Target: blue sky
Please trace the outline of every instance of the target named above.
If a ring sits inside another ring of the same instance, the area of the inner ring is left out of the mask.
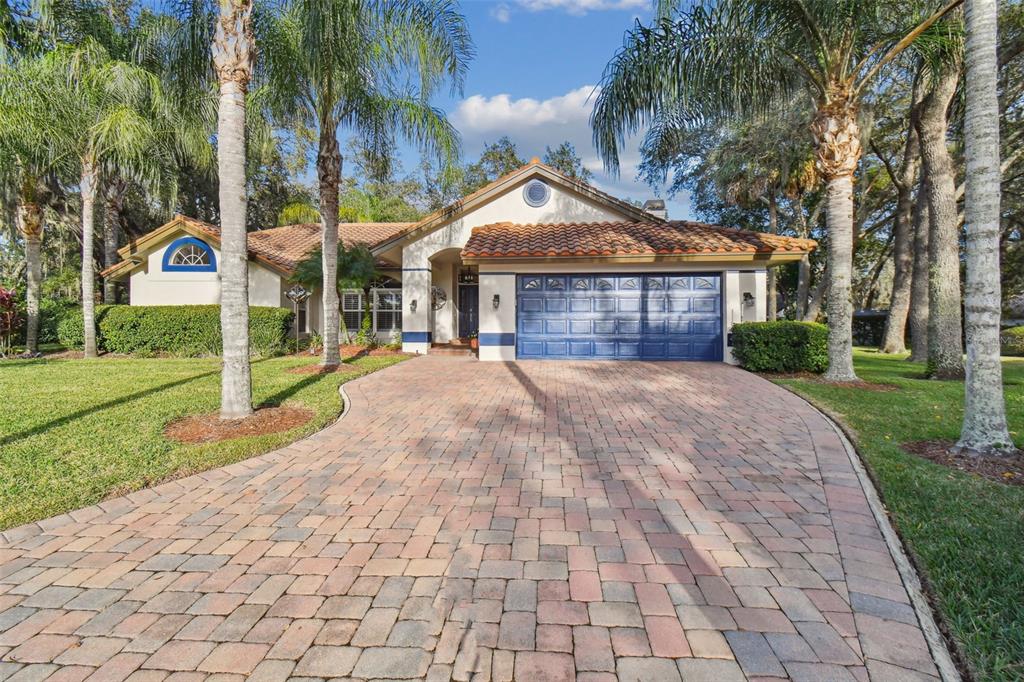
[[[652,13],[650,0],[464,0],[462,4],[477,49],[461,96],[438,98],[435,103],[446,111],[463,136],[465,160],[474,160],[485,145],[506,134],[515,142],[523,159],[543,155],[546,146],[555,146],[567,139],[573,143],[589,168],[596,173],[596,185],[619,197],[641,200],[655,196],[655,191],[635,180],[639,139],[631,140],[622,154],[623,164],[619,179],[605,175],[591,142],[588,119],[593,103],[593,91],[608,60],[622,44],[623,36],[638,18],[647,23]],[[680,196],[669,202],[670,218],[689,218],[685,197]],[[415,149],[403,149],[406,170],[413,170],[419,163]]]

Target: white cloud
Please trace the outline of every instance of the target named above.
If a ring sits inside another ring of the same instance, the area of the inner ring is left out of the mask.
[[[574,15],[581,15],[591,11],[622,10],[629,10],[647,8],[651,4],[650,0],[517,0],[517,4],[529,11],[561,10]]]
[[[500,3],[491,9],[490,13],[492,17],[501,23],[508,23],[511,18],[511,8],[505,3]]]
[[[592,85],[585,85],[561,95],[542,100],[531,98],[514,99],[508,93],[489,96],[477,94],[462,100],[451,115],[451,119],[463,136],[465,156],[467,160],[475,159],[486,143],[492,143],[506,134],[516,145],[521,157],[527,160],[534,156],[543,157],[547,147],[555,147],[565,141],[572,143],[586,167],[595,174],[595,185],[617,197],[641,200],[654,196],[654,190],[635,179],[640,161],[639,138],[632,138],[620,152],[620,172],[618,178],[606,173],[592,141],[589,119],[598,90]],[[673,217],[684,218],[685,209],[682,204],[674,202],[670,207]]]

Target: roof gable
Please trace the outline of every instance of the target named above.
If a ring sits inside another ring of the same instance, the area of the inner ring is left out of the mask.
[[[318,223],[290,225],[247,233],[248,256],[273,271],[284,276],[290,276],[299,262],[315,250],[321,244],[321,227]],[[220,249],[220,230],[217,226],[176,214],[172,220],[137,239],[132,240],[117,252],[123,260],[101,272],[102,277],[121,277],[144,263],[143,256],[169,239],[184,234],[197,237]],[[371,247],[380,242],[409,227],[410,223],[338,223],[338,230],[341,241],[347,246],[363,244]]]
[[[451,204],[426,216],[375,247],[373,251],[380,253],[415,239],[464,216],[535,177],[543,179],[549,183],[573,195],[579,196],[606,207],[628,219],[656,223],[664,221],[638,207],[604,192],[583,181],[569,177],[536,159]]]

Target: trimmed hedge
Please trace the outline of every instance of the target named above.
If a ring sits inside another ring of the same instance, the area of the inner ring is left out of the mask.
[[[826,326],[818,323],[789,321],[739,323],[732,327],[734,355],[742,367],[754,372],[824,372],[828,365],[828,354],[827,350],[828,330]]]
[[[153,306],[97,305],[96,310],[98,344],[101,349],[112,353],[148,355],[163,353],[190,357],[219,355],[221,351],[220,305]],[[262,307],[250,307],[250,349],[253,355],[262,356],[281,354],[287,350],[288,334],[294,313],[284,308]],[[77,314],[65,317],[58,326],[58,338],[64,346],[80,349],[83,345],[83,318],[79,308]]]
[[[1000,336],[1002,355],[1015,356],[1024,356],[1024,325],[1003,330]]]

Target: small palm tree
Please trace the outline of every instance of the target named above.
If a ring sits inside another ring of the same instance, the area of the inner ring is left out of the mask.
[[[965,311],[967,342],[964,422],[957,448],[973,453],[1012,453],[1015,449],[1007,427],[1002,381],[999,340],[1001,307],[1000,276],[1000,200],[999,113],[997,79],[997,0],[968,0],[966,8],[966,98],[965,137],[967,162],[965,213],[966,235],[966,290]]]
[[[338,211],[342,164],[338,135],[343,126],[365,140],[368,149],[386,154],[398,134],[414,141],[448,165],[458,158],[459,136],[440,111],[430,106],[429,99],[446,80],[460,87],[472,48],[466,24],[452,0],[288,0],[279,12],[259,17],[263,84],[258,97],[282,124],[292,127],[306,126],[318,130],[317,173],[322,236],[321,254],[334,254],[338,247]],[[323,279],[324,341],[322,365],[339,365],[339,311],[334,257],[325,257],[322,266]]]
[[[363,291],[366,304],[366,314],[370,315],[369,287],[378,276],[375,257],[365,245],[346,247],[339,241],[334,262],[335,282],[334,289],[339,306],[337,312],[340,318],[340,305],[342,291],[357,289]],[[324,284],[324,258],[321,248],[317,248],[298,264],[291,280],[311,290]]]
[[[653,124],[655,132],[736,117],[767,116],[797,96],[810,97],[815,110],[810,126],[814,141],[818,170],[827,187],[826,208],[830,286],[828,299],[829,337],[829,367],[825,377],[837,381],[856,380],[852,358],[853,176],[863,149],[858,116],[862,99],[888,66],[963,0],[954,0],[933,11],[932,2],[866,0],[704,0],[680,10],[678,0],[662,0],[657,21],[652,27],[638,27],[628,35],[625,45],[607,66],[592,118],[595,143],[608,168],[618,169],[618,150],[627,135]]]

